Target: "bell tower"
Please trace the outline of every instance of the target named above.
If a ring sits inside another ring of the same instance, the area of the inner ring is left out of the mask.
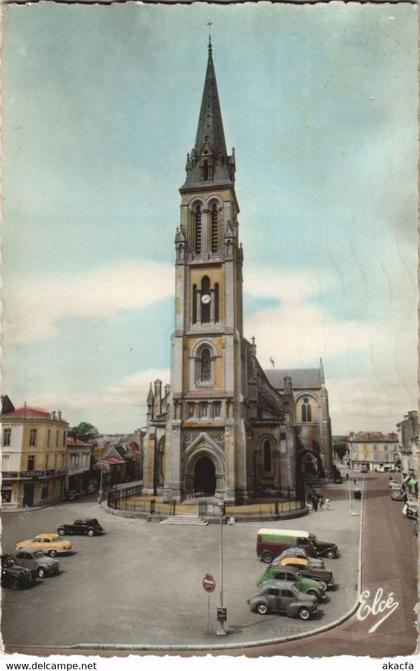
[[[209,40],[207,67],[194,147],[187,156],[185,181],[181,188],[180,223],[175,236],[176,263],[175,328],[171,343],[171,396],[166,428],[166,454],[164,494],[170,498],[179,499],[199,494],[223,496],[226,502],[246,498],[246,454],[243,405],[245,389],[242,301],[242,272],[243,254],[238,238],[238,220],[239,208],[235,192],[235,154],[227,152],[213,60],[212,46]]]

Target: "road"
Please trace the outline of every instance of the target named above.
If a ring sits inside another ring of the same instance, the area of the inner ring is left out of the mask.
[[[241,655],[252,657],[281,655],[286,656],[320,656],[353,655],[384,657],[414,654],[417,635],[414,610],[417,600],[417,583],[416,574],[417,542],[410,523],[401,516],[401,504],[391,501],[389,494],[387,474],[371,474],[366,477],[366,491],[364,513],[362,557],[362,590],[369,590],[372,596],[381,588],[386,596],[391,592],[399,607],[373,633],[367,632],[380,618],[371,615],[362,623],[354,616],[346,622],[326,632],[295,641],[247,647],[211,651],[213,655],[219,654],[236,656]],[[95,645],[84,649],[84,654],[98,654],[108,656],[129,654],[129,648],[117,650],[101,650]],[[305,518],[314,525],[327,524],[329,513],[317,513]],[[209,654],[204,645],[202,650],[178,650],[174,654],[187,656]],[[45,654],[36,644],[26,649],[29,654]],[[21,648],[6,638],[6,649],[11,652]],[[339,509],[340,505],[348,506],[344,497],[340,503],[337,496],[334,506]],[[49,650],[71,655],[69,650],[59,647]],[[260,634],[266,626],[268,621],[260,620]],[[273,622],[283,623],[287,618],[273,618]],[[235,528],[248,528],[248,524],[235,526]],[[148,652],[136,651],[140,655]],[[233,637],[228,636],[230,644]],[[160,654],[172,654],[168,651]],[[344,516],[344,508],[340,511]]]
[[[78,501],[33,512],[4,515],[3,552],[12,550],[16,542],[43,531],[54,531],[59,523],[85,516],[98,517],[108,533],[103,537],[72,537],[75,554],[60,559],[62,574],[45,580],[33,589],[17,592],[4,590],[2,633],[7,646],[32,645],[50,645],[107,644],[157,646],[206,646],[218,643],[215,618],[220,588],[219,561],[220,529],[218,525],[198,526],[171,526],[109,515],[94,502]],[[255,550],[256,534],[262,523],[246,523],[224,526],[224,604],[228,609],[229,643],[244,644],[304,633],[342,617],[356,600],[358,561],[359,517],[350,517],[345,499],[334,503],[331,510],[311,514],[300,519],[281,521],[285,528],[301,528],[316,532],[319,538],[336,542],[343,555],[337,560],[326,560],[339,587],[330,592],[313,621],[305,622],[285,616],[261,616],[250,611],[245,601],[256,591],[256,582],[265,567],[257,560]],[[200,582],[207,571],[215,576],[217,587],[210,599],[210,620],[208,624],[208,597]],[[279,526],[280,522],[264,522],[263,526]]]

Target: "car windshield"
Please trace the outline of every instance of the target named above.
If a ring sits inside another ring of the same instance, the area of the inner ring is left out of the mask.
[[[40,550],[33,552],[32,555],[35,558],[43,558],[45,556],[43,552]]]
[[[50,538],[52,539],[51,540],[52,542],[61,541],[60,537],[58,536],[54,536]]]
[[[300,591],[295,584],[292,584],[290,587],[291,590],[296,596]]]
[[[317,542],[317,537],[313,534],[312,533],[309,537],[311,541],[312,542],[316,544],[318,541]]]

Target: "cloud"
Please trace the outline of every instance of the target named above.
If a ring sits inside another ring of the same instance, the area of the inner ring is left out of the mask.
[[[145,425],[145,415],[146,401],[150,383],[157,379],[162,380],[163,384],[169,383],[169,369],[150,369],[125,377],[102,388],[94,391],[81,391],[70,393],[64,390],[56,390],[52,389],[47,392],[38,392],[34,389],[33,396],[36,400],[37,404],[50,410],[58,409],[62,411],[64,419],[74,425],[82,421],[88,421],[96,426],[100,432],[109,433],[126,432]]]
[[[412,381],[400,380],[392,376],[377,378],[368,371],[363,375],[345,378],[331,378],[328,382],[328,386],[330,405],[330,414],[333,419],[333,433],[337,434],[346,433],[350,431],[371,430],[396,431],[396,425],[408,411],[417,408],[417,387],[414,375]]]
[[[174,273],[172,265],[149,262],[143,263],[126,261],[118,263],[113,263],[81,273],[54,273],[28,278],[17,283],[5,297],[5,338],[16,344],[30,343],[51,338],[57,334],[60,321],[67,319],[111,319],[121,311],[136,310],[158,301],[162,300],[173,293]]]

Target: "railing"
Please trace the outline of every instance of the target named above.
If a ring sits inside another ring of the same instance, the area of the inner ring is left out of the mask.
[[[177,502],[173,500],[168,502],[162,501],[157,497],[149,496],[142,496],[142,486],[136,486],[123,489],[112,489],[108,494],[108,506],[114,509],[143,514],[169,516],[177,514],[193,514],[205,517],[220,517],[220,506],[210,501],[197,499],[186,502]],[[293,499],[274,498],[270,500],[260,500],[254,503],[239,505],[225,504],[223,514],[227,516],[287,516],[295,512],[304,510],[306,502],[302,499]]]

